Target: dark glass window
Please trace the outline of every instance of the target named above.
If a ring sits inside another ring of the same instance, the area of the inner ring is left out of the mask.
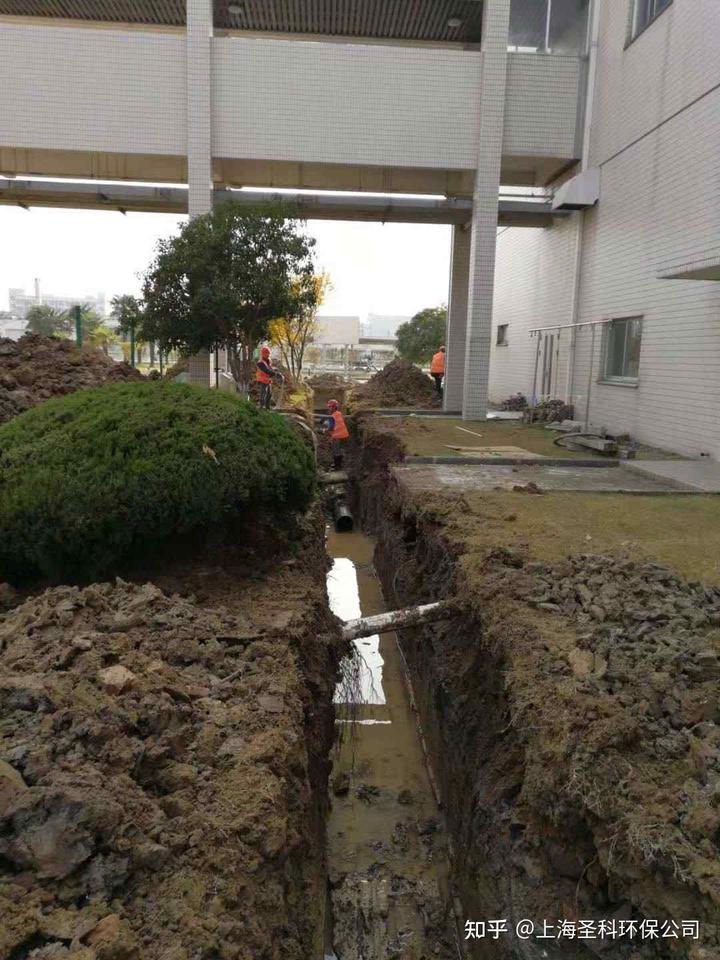
[[[651,22],[671,4],[673,0],[634,0],[631,36],[633,38],[643,31],[648,25]]]
[[[605,333],[604,362],[603,378],[607,380],[632,381],[637,381],[638,377],[642,331],[642,318],[636,317],[632,318],[614,320],[606,326]]]

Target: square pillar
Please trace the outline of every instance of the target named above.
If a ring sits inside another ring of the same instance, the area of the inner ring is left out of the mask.
[[[187,0],[186,13],[187,28],[186,37],[186,92],[188,211],[190,218],[211,212],[213,203],[212,160],[211,48],[211,40],[213,33],[213,0]],[[188,382],[208,388],[211,384],[212,366],[210,354],[205,350],[189,358]]]
[[[191,217],[207,213],[212,209],[213,193],[212,170],[212,113],[211,90],[211,40],[213,33],[213,0],[187,0],[186,14],[187,22],[186,45],[187,141],[188,211]]]
[[[468,295],[471,233],[469,224],[455,225],[452,231],[452,246],[450,270],[450,285],[448,301],[448,315],[445,344],[446,348],[446,371],[444,381],[444,392],[443,409],[451,411],[461,411],[463,404],[463,390],[465,367],[466,334],[468,314]]]
[[[487,408],[498,208],[503,138],[510,0],[484,0],[482,35],[482,49],[479,146],[473,199],[465,360],[462,410],[464,419],[485,420]]]

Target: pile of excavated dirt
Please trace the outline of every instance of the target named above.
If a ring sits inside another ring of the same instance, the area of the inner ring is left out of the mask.
[[[143,379],[139,372],[124,362],[115,362],[99,350],[87,349],[80,350],[69,340],[26,333],[18,342],[0,337],[0,423],[8,420],[22,412],[50,398],[80,390],[133,379]]]
[[[392,361],[376,374],[366,383],[354,389],[352,395],[353,408],[429,408],[438,406],[439,402],[436,396],[433,381],[412,363],[398,358]]]
[[[333,735],[332,696],[340,649],[324,595],[324,561],[314,556],[276,563],[272,577],[240,581],[215,569],[195,569],[193,577],[209,586],[203,606],[192,596],[167,595],[152,584],[110,583],[52,589],[0,616],[0,954],[18,960],[200,960],[304,959],[320,954],[324,903],[324,827],[329,750]],[[219,590],[227,590],[235,604],[211,605]]]
[[[376,562],[388,599],[399,606],[456,596],[463,612],[453,623],[402,632],[402,646],[409,663],[424,728],[436,765],[455,850],[453,876],[467,921],[509,918],[509,932],[491,943],[496,957],[678,957],[711,960],[720,948],[720,588],[689,581],[659,564],[608,555],[576,555],[554,563],[532,560],[530,545],[507,548],[496,529],[468,528],[469,507],[464,498],[441,495],[412,499],[390,478],[381,484],[362,483],[363,515],[379,534]],[[548,940],[514,938],[512,923],[528,917],[541,933],[544,920],[551,926]],[[487,957],[488,941],[466,942],[470,957]],[[596,931],[581,943],[576,937],[580,919]],[[565,936],[556,937],[562,920],[568,921]],[[682,924],[698,921],[698,935]]]

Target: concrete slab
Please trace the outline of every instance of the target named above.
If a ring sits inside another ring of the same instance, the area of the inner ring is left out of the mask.
[[[464,456],[471,456],[481,458],[494,458],[528,460],[538,460],[545,459],[544,455],[528,451],[521,447],[510,445],[488,446],[467,446],[444,444],[449,449],[458,452]]]
[[[720,463],[704,460],[678,460],[656,461],[635,460],[622,463],[625,470],[662,481],[671,481],[682,485],[693,492],[712,493],[720,493]]]
[[[489,411],[486,416],[486,420],[489,420],[521,421],[523,418],[523,411]]]
[[[681,484],[669,479],[661,479],[615,467],[550,466],[545,464],[512,466],[495,464],[473,465],[435,464],[396,465],[392,468],[397,478],[411,493],[434,492],[445,489],[454,491],[511,490],[516,486],[524,486],[532,482],[545,491],[567,491],[616,493],[685,494],[696,492]]]

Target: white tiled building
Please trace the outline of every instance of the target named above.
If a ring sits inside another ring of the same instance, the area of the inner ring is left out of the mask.
[[[38,203],[125,210],[209,211],[220,190],[252,187],[346,192],[340,206],[312,204],[307,216],[454,224],[455,238],[449,310],[447,399],[468,418],[484,417],[487,404],[496,225],[550,220],[549,210],[498,207],[499,185],[542,185],[577,162],[586,71],[585,36],[589,0],[325,0],[161,0],[82,0],[0,0],[0,178],[0,203]],[[209,357],[192,362],[192,379],[211,383]],[[71,178],[116,182],[75,186]],[[49,185],[25,178],[41,176],[55,181]]]
[[[484,418],[488,402],[516,392],[568,396],[591,424],[689,454],[719,455],[720,287],[709,279],[720,274],[720,0],[368,0],[354,4],[324,1],[132,0],[117,5],[98,0],[0,0],[0,178],[0,202],[208,212],[221,191],[246,187],[344,191],[341,201],[307,201],[307,215],[363,220],[452,223],[454,229],[448,307],[446,405],[469,419]],[[520,188],[548,190],[563,209],[517,197]],[[194,360],[191,373],[198,382],[211,383],[209,357]],[[71,178],[127,182],[124,191],[115,184],[73,188]],[[571,196],[581,173],[586,209]],[[56,179],[51,186],[22,179],[34,176]]]
[[[596,7],[583,166],[592,173],[599,169],[599,197],[595,205],[568,215],[548,229],[502,229],[498,231],[490,391],[496,402],[516,392],[572,399],[578,419],[613,432],[627,432],[642,441],[692,456],[720,457],[720,201],[720,4],[714,0],[604,0]]]

